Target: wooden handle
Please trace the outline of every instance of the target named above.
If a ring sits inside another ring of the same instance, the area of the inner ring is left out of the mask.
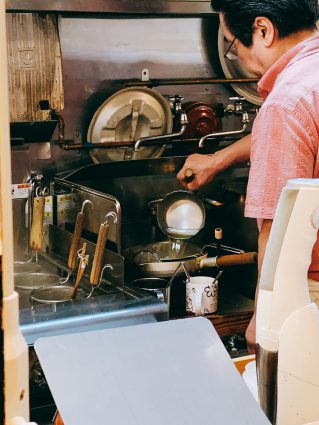
[[[75,268],[76,264],[77,256],[77,252],[79,248],[79,245],[83,226],[84,218],[84,214],[80,212],[77,215],[74,232],[72,238],[70,250],[68,260],[68,268],[72,270]]]
[[[77,292],[78,287],[80,283],[82,277],[84,273],[85,268],[88,262],[88,256],[85,255],[86,251],[87,244],[85,241],[82,246],[81,257],[78,268],[76,279],[74,287],[72,294],[71,299],[75,299]]]
[[[45,198],[43,197],[35,197],[33,201],[33,213],[31,229],[30,236],[30,249],[38,251],[42,249],[43,235],[43,220],[44,216]]]
[[[198,259],[196,263],[196,268],[199,269],[211,267],[217,267],[221,268],[238,265],[257,263],[257,252],[250,252],[248,253],[228,255],[217,257],[210,257]]]
[[[216,263],[218,267],[222,268],[230,266],[240,265],[247,264],[252,264],[257,262],[257,253],[255,252],[250,252],[248,253],[238,254],[221,256],[216,259]]]
[[[193,170],[194,169],[188,168],[187,168],[184,173],[184,180],[188,183],[189,183],[195,178],[195,174]]]
[[[95,286],[99,284],[102,267],[104,251],[107,239],[108,234],[109,224],[107,223],[103,223],[100,227],[95,251],[93,261],[90,277],[90,281],[91,285]]]

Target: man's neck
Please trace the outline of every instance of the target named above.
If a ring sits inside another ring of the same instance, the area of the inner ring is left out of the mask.
[[[295,46],[300,43],[314,36],[319,33],[316,29],[314,30],[303,30],[283,38],[278,38],[275,43],[277,43],[273,47],[265,62],[265,71],[268,69],[287,52]]]

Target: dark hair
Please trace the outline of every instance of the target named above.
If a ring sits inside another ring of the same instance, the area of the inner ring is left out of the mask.
[[[214,10],[223,14],[224,19],[227,26],[231,33],[235,36],[247,47],[251,46],[252,42],[253,28],[254,21],[257,16],[263,16],[268,18],[277,29],[281,38],[303,29],[315,29],[318,16],[318,0],[212,0],[211,3]]]

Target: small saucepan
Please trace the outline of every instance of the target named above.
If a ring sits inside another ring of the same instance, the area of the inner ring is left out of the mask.
[[[157,206],[157,220],[160,228],[168,237],[176,239],[188,239],[196,235],[205,225],[205,209],[201,200],[191,192],[182,190],[178,190],[167,194]]]

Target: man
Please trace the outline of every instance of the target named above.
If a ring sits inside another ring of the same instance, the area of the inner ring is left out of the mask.
[[[225,54],[231,59],[237,55],[247,70],[261,78],[258,85],[258,90],[264,101],[254,122],[251,134],[211,156],[195,154],[189,157],[177,176],[184,186],[191,190],[197,189],[211,181],[217,173],[234,164],[250,159],[251,165],[247,190],[245,216],[256,218],[259,228],[258,251],[258,267],[260,271],[277,203],[282,189],[290,178],[319,178],[319,163],[318,152],[319,130],[319,34],[316,29],[318,10],[317,0],[212,0],[212,6],[220,15],[220,22],[225,36],[229,44],[229,51]],[[319,245],[317,240],[314,250],[309,276],[319,281]],[[255,313],[246,332],[248,347],[253,353],[255,341]],[[184,172],[188,168],[192,168],[197,176],[191,183],[186,183]]]

